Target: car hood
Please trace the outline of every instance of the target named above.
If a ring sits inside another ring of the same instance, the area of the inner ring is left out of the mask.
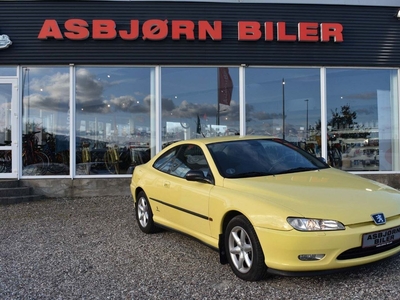
[[[391,216],[400,214],[400,192],[388,186],[358,176],[334,169],[325,169],[317,171],[311,171],[269,176],[238,179],[224,179],[224,187],[250,194],[266,202],[272,202],[276,205],[282,206],[296,212],[302,217],[330,219],[339,221],[346,225],[372,221],[371,214],[384,213],[387,218]]]

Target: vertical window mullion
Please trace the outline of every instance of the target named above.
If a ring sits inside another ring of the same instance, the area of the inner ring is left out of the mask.
[[[154,123],[155,133],[155,152],[151,151],[151,156],[153,156],[157,153],[162,149],[162,124],[161,120],[162,110],[161,87],[161,66],[156,66],[154,70],[154,78],[151,83],[152,85],[154,81],[154,87],[151,88],[152,100],[152,107],[155,108],[151,110],[156,114],[151,116]],[[154,145],[152,143],[152,148]]]
[[[398,114],[394,116],[395,120],[394,124],[396,124],[396,129],[393,135],[393,141],[394,139],[393,146],[394,146],[393,153],[395,153],[394,157],[393,171],[399,171],[400,169],[399,152],[400,154],[400,132],[399,134],[400,126],[400,69],[397,69],[397,80],[395,81],[397,85],[393,88],[393,92],[394,94],[393,99],[396,103],[396,108],[398,108],[393,110]]]
[[[246,135],[246,116],[245,95],[245,66],[240,66],[239,69],[239,107],[240,111],[239,126],[239,131],[241,135]]]
[[[70,122],[69,126],[70,136],[70,177],[74,178],[76,174],[76,150],[75,152],[76,146],[76,90],[76,72],[75,74],[76,69],[72,63],[70,66],[70,101],[69,114]]]
[[[327,142],[328,144],[327,135],[327,101],[326,80],[326,67],[325,69],[324,67],[320,69],[320,81],[321,103],[321,156],[328,160],[327,153]]]

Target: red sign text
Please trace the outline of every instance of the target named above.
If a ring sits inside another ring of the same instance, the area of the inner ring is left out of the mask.
[[[130,25],[129,29],[117,29],[117,25],[115,21],[110,19],[92,20],[91,24],[82,19],[68,19],[61,27],[55,19],[48,19],[44,21],[37,38],[43,40],[52,39],[61,40],[65,39],[74,40],[85,40],[91,38],[95,40],[113,40],[117,38],[125,40],[136,40],[140,37],[144,40],[149,40],[158,41],[166,39],[170,33],[172,40],[198,40],[203,41],[209,39],[216,41],[221,41],[223,37],[222,21],[217,21],[211,22],[202,20],[195,22],[188,20],[171,20],[173,21],[155,19],[147,20],[140,24],[138,20],[130,20]],[[238,41],[255,41],[262,40],[266,41],[293,42],[297,41],[302,42],[343,42],[343,26],[339,23],[298,22],[297,27],[297,32],[287,33],[287,22],[266,22],[262,23],[255,21],[238,21],[237,36]]]

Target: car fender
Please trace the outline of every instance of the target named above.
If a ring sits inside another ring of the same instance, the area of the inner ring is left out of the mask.
[[[258,227],[271,229],[288,231],[293,229],[286,220],[286,217],[295,215],[300,216],[299,213],[282,206],[280,206],[274,202],[267,199],[259,198],[255,199],[254,195],[239,191],[229,191],[221,187],[215,186],[210,193],[209,216],[212,221],[210,225],[212,237],[216,237],[224,231],[224,227],[227,223],[226,218],[230,218],[231,215],[242,214],[249,220],[254,227]]]

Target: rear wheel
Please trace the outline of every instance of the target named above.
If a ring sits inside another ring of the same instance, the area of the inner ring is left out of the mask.
[[[247,281],[257,281],[266,277],[267,273],[267,268],[264,261],[264,255],[256,234],[250,222],[243,216],[240,215],[233,218],[227,225],[225,236],[225,247],[227,254],[228,261],[234,273],[240,278]]]
[[[154,233],[158,230],[154,223],[153,218],[153,214],[147,197],[146,195],[143,191],[138,194],[137,198],[136,209],[136,215],[139,227],[144,233]]]

